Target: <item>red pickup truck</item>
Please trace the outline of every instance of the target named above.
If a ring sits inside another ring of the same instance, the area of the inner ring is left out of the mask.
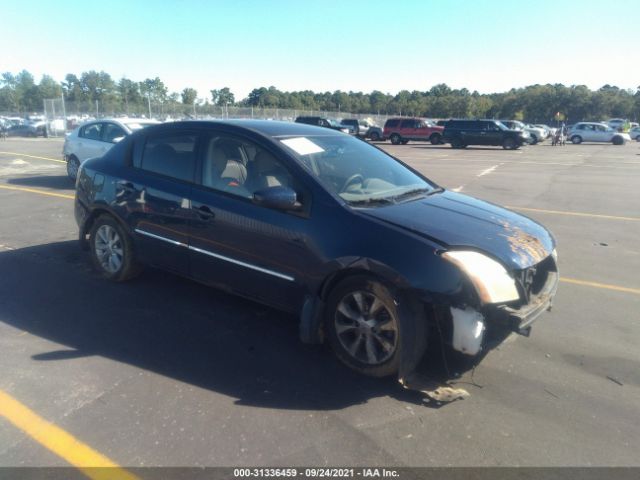
[[[426,120],[418,118],[389,118],[384,125],[383,133],[384,139],[390,139],[392,144],[396,145],[401,144],[406,144],[409,140],[420,141],[429,141],[434,145],[442,143],[442,134],[444,127],[436,125]]]

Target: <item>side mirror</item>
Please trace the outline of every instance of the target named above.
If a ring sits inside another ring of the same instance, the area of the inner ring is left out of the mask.
[[[256,191],[253,195],[253,202],[257,205],[278,210],[289,211],[296,210],[300,210],[302,206],[297,200],[297,194],[293,189],[283,186],[275,186]]]

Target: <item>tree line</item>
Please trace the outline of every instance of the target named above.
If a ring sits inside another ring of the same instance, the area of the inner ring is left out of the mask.
[[[416,116],[435,118],[497,118],[525,120],[534,123],[550,123],[559,118],[568,121],[595,121],[616,117],[637,121],[640,117],[640,86],[634,91],[607,84],[596,91],[583,85],[537,84],[498,93],[482,94],[465,88],[453,89],[445,84],[438,84],[425,91],[403,90],[394,95],[376,90],[369,93],[337,90],[333,92],[293,91],[282,91],[273,86],[253,89],[245,99],[237,100],[229,87],[209,90],[203,97],[194,88],[188,87],[179,92],[170,92],[159,77],[136,81],[123,77],[117,81],[104,71],[87,71],[80,74],[67,74],[63,82],[56,82],[50,75],[43,75],[38,84],[27,70],[15,74],[5,71],[0,78],[0,112],[37,112],[43,109],[43,99],[62,97],[79,112],[94,113],[97,106],[102,114],[128,113],[144,114],[153,107],[154,113],[176,111],[184,114],[209,112],[213,106],[222,107],[229,106],[323,111],[368,114]]]

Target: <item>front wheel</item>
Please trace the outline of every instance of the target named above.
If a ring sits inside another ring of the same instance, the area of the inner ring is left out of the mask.
[[[531,136],[530,144],[532,145],[536,145],[539,141],[536,136]]]
[[[502,145],[505,150],[512,150],[516,148],[518,146],[517,145],[516,141],[512,138],[506,138],[503,143],[503,145]]]
[[[432,134],[430,138],[430,143],[433,145],[437,145],[442,143],[442,136],[438,134]]]
[[[132,240],[120,224],[111,215],[102,215],[95,220],[90,232],[90,244],[92,261],[96,269],[103,277],[116,282],[121,282],[134,277],[140,272],[140,267],[135,259]]]
[[[614,145],[622,145],[624,144],[624,140],[622,137],[618,136],[617,136],[612,139],[613,146]]]
[[[328,339],[340,361],[352,369],[367,376],[382,377],[397,373],[400,365],[400,353],[403,341],[402,328],[398,303],[388,288],[374,279],[364,276],[354,276],[344,280],[335,287],[329,296],[325,311],[324,321]],[[420,321],[412,318],[408,321]]]
[[[79,159],[74,155],[70,155],[72,156],[68,157],[67,164],[67,173],[69,178],[75,181],[77,177],[78,172],[80,165]]]
[[[373,141],[378,141],[380,140],[380,136],[378,132],[372,132],[370,136],[370,139]]]
[[[399,134],[395,133],[390,136],[391,143],[394,145],[399,145],[402,141],[402,139]]]

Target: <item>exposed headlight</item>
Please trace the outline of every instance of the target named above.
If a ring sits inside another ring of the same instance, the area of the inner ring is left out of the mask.
[[[478,252],[472,251],[453,250],[441,254],[444,258],[458,266],[467,276],[475,288],[482,303],[496,303],[512,301],[519,299],[519,296],[514,279],[510,276],[506,270],[501,264],[489,257]]]

